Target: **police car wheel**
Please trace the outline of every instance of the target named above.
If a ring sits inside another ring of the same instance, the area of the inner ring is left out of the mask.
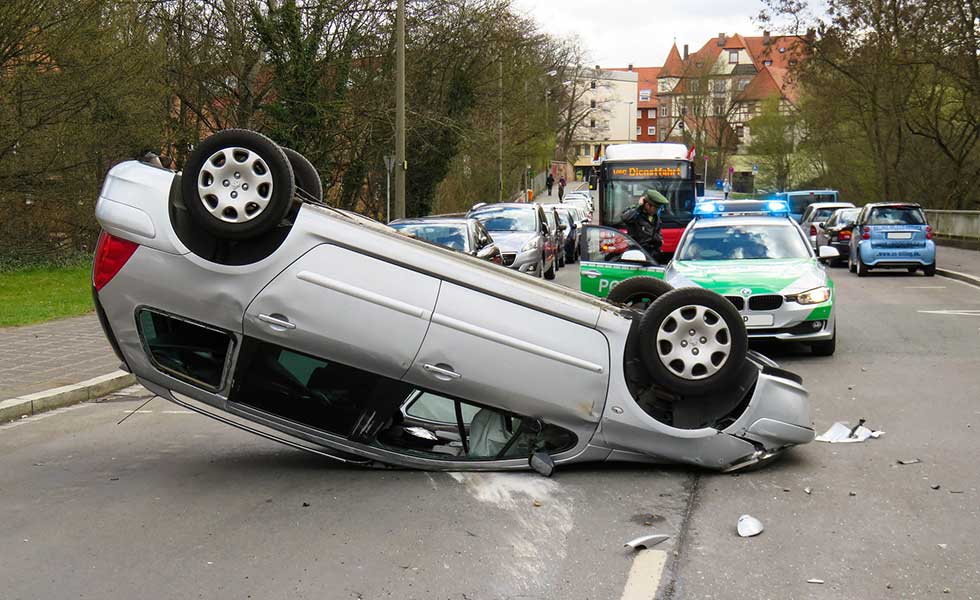
[[[624,305],[641,310],[646,310],[657,298],[674,289],[671,285],[663,280],[647,276],[640,276],[627,279],[617,284],[608,294],[607,301]]]
[[[731,302],[720,295],[702,288],[681,288],[664,293],[644,312],[640,322],[641,355],[645,366],[656,384],[681,395],[698,395],[725,388],[736,378],[745,362],[747,353],[747,335],[742,318]]]
[[[814,356],[831,356],[835,353],[836,345],[836,330],[830,340],[824,340],[810,343],[811,351]]]
[[[291,206],[295,188],[294,173],[289,161],[281,148],[268,138],[258,133],[242,129],[232,129],[219,132],[205,139],[190,154],[184,168],[181,183],[181,195],[191,219],[202,228],[218,238],[240,240],[256,237],[278,226]]]

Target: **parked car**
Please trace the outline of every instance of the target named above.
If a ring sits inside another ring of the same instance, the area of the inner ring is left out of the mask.
[[[857,273],[859,277],[866,276],[873,268],[905,268],[911,273],[921,269],[926,276],[934,276],[936,271],[936,250],[932,229],[918,204],[906,203],[873,203],[864,206],[856,217],[849,246],[848,259],[849,271]]]
[[[567,228],[558,214],[557,210],[547,205],[542,205],[545,215],[549,231],[549,241],[555,256],[557,267],[559,269],[564,267],[565,263],[564,245]]]
[[[556,253],[552,236],[547,224],[545,212],[539,204],[517,203],[499,203],[484,205],[470,211],[468,217],[476,219],[482,223],[502,253],[503,264],[519,272],[554,280],[557,267]]]
[[[853,203],[843,202],[817,202],[807,206],[801,216],[800,225],[804,232],[808,233],[811,246],[815,249],[818,248],[817,243],[817,235],[821,224],[832,215],[835,210],[842,208],[854,208]]]
[[[561,203],[577,206],[583,210],[588,218],[591,219],[594,208],[593,202],[590,196],[585,192],[574,192],[572,193],[566,194]]]
[[[767,462],[784,450],[814,438],[807,395],[800,378],[746,348],[743,322],[728,300],[705,289],[670,289],[642,313],[521,275],[512,270],[400,234],[386,226],[329,207],[320,200],[319,179],[309,162],[257,133],[233,129],[209,137],[191,151],[182,174],[130,160],[109,170],[95,212],[102,229],[93,266],[93,291],[97,313],[108,341],[126,369],[154,394],[223,422],[294,447],[353,464],[452,470],[533,469],[548,475],[556,465],[590,461],[679,462],[726,471]],[[689,330],[712,340],[711,374],[699,371],[700,357],[681,348]],[[496,216],[541,225],[535,206],[531,218],[505,207]]]
[[[430,242],[498,264],[502,264],[502,254],[483,225],[477,219],[454,216],[435,216],[422,218],[395,220],[388,225],[400,232],[411,235],[418,239]]]
[[[579,231],[580,227],[576,210],[574,207],[568,206],[561,204],[545,206],[551,207],[556,210],[561,221],[565,225],[563,246],[564,262],[570,264],[577,262],[578,258],[578,247]]]
[[[860,211],[860,208],[841,208],[835,210],[832,215],[817,228],[817,238],[816,247],[827,246],[835,248],[840,253],[840,258],[833,259],[828,263],[832,266],[843,266],[849,251],[849,246],[854,221]]]

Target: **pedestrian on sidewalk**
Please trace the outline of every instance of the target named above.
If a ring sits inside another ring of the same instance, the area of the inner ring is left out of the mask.
[[[549,172],[546,179],[546,184],[547,192],[548,196],[552,196],[552,191],[555,181],[553,174]]]
[[[559,185],[558,190],[558,195],[559,201],[562,201],[566,184],[566,179],[564,175],[559,178],[558,185]]]
[[[732,185],[730,179],[725,179],[723,186],[724,195],[724,199],[728,199],[732,189]]]

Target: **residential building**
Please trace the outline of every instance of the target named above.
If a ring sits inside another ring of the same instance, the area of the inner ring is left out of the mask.
[[[638,78],[636,112],[636,130],[633,140],[640,142],[654,142],[659,140],[658,131],[657,86],[660,67],[635,67],[631,64],[625,69],[620,68],[610,69],[617,71],[635,72]]]
[[[593,69],[583,69],[577,77],[576,88],[582,89],[576,101],[588,111],[575,130],[572,143],[575,153],[574,169],[577,179],[585,179],[591,171],[594,159],[602,154],[608,144],[626,143],[636,140],[636,118],[638,90],[638,76],[636,72],[601,68],[597,66]]]

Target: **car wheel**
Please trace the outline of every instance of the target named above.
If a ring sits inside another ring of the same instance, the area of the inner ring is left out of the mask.
[[[870,268],[865,264],[861,258],[860,254],[858,252],[856,260],[856,270],[858,277],[864,277],[870,272]]]
[[[928,277],[933,277],[936,273],[936,266],[935,262],[931,264],[924,267],[923,268],[924,275]]]
[[[855,273],[856,272],[856,268],[852,259],[849,252],[848,261],[848,269],[851,273]]]
[[[309,160],[297,151],[285,147],[281,147],[289,162],[293,170],[296,188],[305,192],[314,199],[318,201],[322,201],[323,195],[322,183],[319,175],[315,168]]]
[[[831,339],[813,342],[810,343],[811,351],[814,356],[831,356],[835,353],[836,345],[836,330],[835,330]]]
[[[680,288],[665,293],[652,303],[642,316],[640,323],[640,340],[643,362],[655,383],[673,392],[684,395],[700,395],[726,387],[737,377],[746,359],[747,349],[747,335],[742,318],[731,302],[720,295],[702,288]]]
[[[624,305],[641,310],[645,310],[658,298],[675,288],[663,280],[647,276],[637,276],[622,281],[612,288],[607,297],[607,301]]]
[[[558,268],[563,268],[565,265],[565,261],[564,252],[557,252],[556,255],[556,259],[558,262]]]
[[[192,151],[185,166],[181,183],[182,198],[193,221],[218,238],[240,240],[256,237],[278,226],[291,206],[295,188],[294,173],[286,154],[270,139],[256,132],[240,129],[223,130],[207,138]]]
[[[551,280],[555,279],[556,273],[556,263],[557,259],[553,258],[552,263],[549,269],[544,272],[544,279]]]
[[[917,271],[917,267],[908,267],[907,269],[908,273],[913,274]]]

